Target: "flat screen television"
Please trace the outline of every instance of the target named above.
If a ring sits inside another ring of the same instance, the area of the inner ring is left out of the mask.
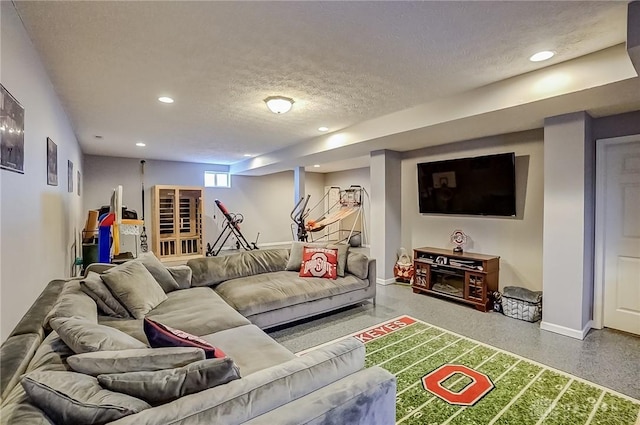
[[[516,212],[515,185],[515,153],[504,153],[484,156],[423,163],[417,164],[419,199],[419,213],[500,216],[515,216]]]

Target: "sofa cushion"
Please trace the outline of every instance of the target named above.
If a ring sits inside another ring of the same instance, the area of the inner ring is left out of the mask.
[[[198,361],[182,367],[155,371],[134,372],[111,374],[102,374],[98,376],[98,382],[105,388],[145,400],[150,403],[155,404],[168,402],[190,394],[225,384],[240,377],[238,368],[229,357],[222,359],[209,359]]]
[[[167,267],[167,270],[176,281],[180,289],[187,289],[191,287],[192,273],[193,275],[191,268],[186,265],[179,265],[175,266]]]
[[[348,274],[343,278],[332,280],[320,278],[307,278],[299,277],[297,272],[282,271],[280,272],[268,273],[227,281],[216,287],[216,292],[233,307],[245,316],[256,314],[332,296],[368,287],[368,283],[352,275]]]
[[[354,275],[361,279],[367,279],[368,275],[368,265],[369,261],[368,257],[360,253],[349,252],[347,257],[346,268],[346,272]]]
[[[206,341],[195,335],[165,325],[150,319],[145,318],[143,323],[145,334],[151,346],[155,348],[164,347],[195,347],[204,350],[205,358],[221,358],[226,356],[222,350],[213,346]]]
[[[74,355],[67,358],[68,364],[74,371],[94,376],[105,374],[145,371],[153,371],[181,367],[206,358],[203,349],[184,347],[171,347],[169,348],[150,348],[92,352]]]
[[[37,371],[23,376],[21,383],[32,402],[59,424],[103,424],[146,409],[150,407],[147,403],[127,395],[109,391],[100,387],[96,378],[72,372],[43,372]]]
[[[134,338],[116,329],[106,326],[72,318],[65,319],[55,319],[51,321],[51,325],[61,338],[76,354],[90,352],[105,350],[116,350],[142,348],[146,348],[146,345]]]
[[[38,371],[66,371],[70,370],[66,360],[70,356],[75,353],[69,347],[59,336],[56,331],[52,331],[42,342],[37,349],[33,357],[30,361],[25,372]]]
[[[240,424],[280,406],[307,395],[363,368],[365,351],[362,343],[352,337],[318,349],[279,365],[248,375],[243,374],[243,378],[230,382],[224,386],[220,386],[189,395],[170,403],[162,405],[122,419],[117,425],[186,424]],[[345,424],[349,422],[342,420],[334,423]]]
[[[340,277],[344,277],[345,275],[347,256],[348,256],[350,245],[343,243],[339,243],[335,244],[327,244],[326,248],[333,249],[338,249],[337,275]]]
[[[147,317],[171,327],[176,328],[195,335],[200,336],[235,327],[250,324],[248,320],[226,303],[218,294],[208,287],[198,287],[177,291],[167,294],[168,299],[147,314]],[[113,326],[120,326],[117,322],[113,322]],[[142,331],[142,323],[140,322],[140,331]]]
[[[218,332],[201,337],[214,346],[219,347],[231,358],[240,369],[243,377],[256,372],[288,361],[296,357],[294,354],[276,341],[263,331],[254,325],[244,325],[236,328]]]
[[[302,277],[316,277],[332,279],[336,279],[337,277],[338,250],[326,248],[304,247],[303,252],[303,261],[299,276]]]
[[[85,320],[90,322],[97,323],[97,306],[94,300],[82,291],[79,280],[71,280],[66,282],[61,291],[56,302],[51,310],[44,319],[44,328],[51,329],[49,323],[52,319],[72,317]]]
[[[180,288],[180,286],[172,275],[156,256],[151,251],[146,253],[142,253],[137,257],[137,261],[140,261],[166,293],[171,292]]]
[[[347,257],[349,250],[349,245],[342,243],[314,242],[307,242],[293,241],[289,258],[285,270],[290,271],[299,271],[303,260],[303,251],[304,247],[324,248],[337,249],[338,251],[337,276],[344,277]]]
[[[50,418],[40,409],[31,402],[22,385],[17,385],[10,392],[7,397],[3,399],[0,414],[0,424],[5,425],[21,424],[36,425],[55,425],[54,421]]]
[[[168,298],[164,291],[148,270],[139,262],[134,260],[122,264],[107,271],[101,276],[103,280],[117,299],[125,306],[132,316],[138,319],[142,319],[150,311],[162,302]]]
[[[88,272],[87,276],[82,280],[80,282],[81,290],[94,300],[100,310],[105,314],[112,317],[121,318],[126,318],[131,317],[127,310],[113,295],[100,277],[100,275],[94,272]]]
[[[228,280],[247,276],[284,270],[289,256],[288,250],[284,249],[276,249],[272,250],[257,250],[220,257],[209,257],[189,260],[187,264],[193,271],[192,282],[192,286],[212,286]]]
[[[303,253],[304,247],[309,247],[324,248],[327,244],[326,242],[322,242],[318,243],[309,242],[293,241],[291,247],[288,260],[286,265],[285,270],[290,271],[300,271],[303,260]]]

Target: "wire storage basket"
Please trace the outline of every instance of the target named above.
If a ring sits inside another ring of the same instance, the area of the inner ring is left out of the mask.
[[[532,291],[525,288],[509,286],[504,288],[502,296],[502,309],[504,314],[509,317],[530,322],[535,322],[541,319],[542,305],[542,291]]]

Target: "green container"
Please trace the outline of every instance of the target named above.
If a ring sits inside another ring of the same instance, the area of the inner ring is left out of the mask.
[[[82,244],[82,261],[83,269],[86,269],[90,264],[98,262],[98,244]]]

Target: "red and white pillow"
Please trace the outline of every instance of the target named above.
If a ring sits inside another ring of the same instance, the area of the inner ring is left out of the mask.
[[[227,355],[220,349],[215,347],[202,338],[168,326],[145,317],[143,325],[144,331],[149,343],[152,348],[171,347],[196,347],[204,350],[206,358],[223,358]]]
[[[318,277],[322,278],[337,279],[338,249],[336,249],[313,247],[304,247],[302,264],[299,276],[304,277]]]

